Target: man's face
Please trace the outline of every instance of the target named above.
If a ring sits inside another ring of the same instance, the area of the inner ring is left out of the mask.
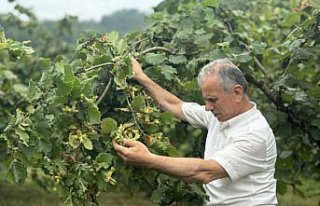
[[[220,122],[223,122],[227,120],[232,118],[238,114],[238,104],[236,100],[236,96],[234,92],[233,91],[229,92],[225,92],[221,86],[220,85],[219,80],[216,75],[212,76],[208,76],[203,83],[201,87],[201,90],[202,94],[205,99],[205,107],[206,111],[211,111]]]

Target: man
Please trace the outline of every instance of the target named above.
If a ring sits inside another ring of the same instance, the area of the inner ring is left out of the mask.
[[[136,80],[148,90],[153,99],[157,102],[166,110],[172,113],[178,118],[193,125],[207,128],[208,132],[205,146],[204,159],[196,158],[186,158],[161,156],[150,153],[145,145],[137,141],[125,140],[125,146],[114,143],[114,147],[120,157],[129,164],[140,165],[155,169],[179,179],[190,182],[199,182],[204,183],[204,189],[210,198],[206,205],[236,205],[241,206],[264,205],[276,205],[276,181],[274,177],[276,154],[276,147],[274,135],[269,125],[254,103],[250,101],[247,95],[247,83],[241,71],[230,61],[226,59],[219,59],[203,67],[198,76],[198,80],[202,94],[205,99],[205,106],[201,106],[195,103],[188,103],[184,102],[158,85],[145,74],[136,60],[132,58],[132,62]]]

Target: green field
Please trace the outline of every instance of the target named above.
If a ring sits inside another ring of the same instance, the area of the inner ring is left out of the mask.
[[[8,184],[4,183],[0,183],[0,206],[57,206],[62,205],[59,199],[56,194],[47,192],[32,184],[28,184],[21,186]],[[142,194],[135,195],[134,197],[129,196],[123,193],[113,193],[109,194],[102,194],[99,199],[100,206],[150,206],[155,204],[150,201]],[[317,206],[320,200],[320,196],[314,196],[310,198],[303,198],[295,194],[290,190],[287,194],[282,196],[278,196],[279,204],[281,206]]]

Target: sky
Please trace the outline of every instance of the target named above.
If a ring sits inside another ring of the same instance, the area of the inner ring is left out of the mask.
[[[118,10],[127,9],[137,9],[142,12],[146,13],[150,13],[153,11],[152,8],[159,4],[163,0],[17,0],[13,3],[9,3],[8,0],[0,0],[0,13],[6,13],[14,11],[13,7],[18,3],[23,6],[31,9],[36,15],[40,20],[55,20],[63,18],[66,15],[71,15],[78,16],[78,20],[94,20],[99,21],[103,15],[108,15]]]

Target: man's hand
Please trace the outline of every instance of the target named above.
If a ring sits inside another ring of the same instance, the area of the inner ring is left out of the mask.
[[[131,140],[129,139],[124,139],[124,143],[125,147],[119,144],[114,141],[113,142],[114,149],[118,152],[117,153],[126,163],[134,165],[145,166],[150,167],[152,162],[152,158],[154,155],[149,151],[145,145],[140,142]]]
[[[144,73],[140,64],[135,58],[131,57],[131,61],[134,74],[134,79],[138,80],[144,77],[142,76],[145,76],[145,73]]]

